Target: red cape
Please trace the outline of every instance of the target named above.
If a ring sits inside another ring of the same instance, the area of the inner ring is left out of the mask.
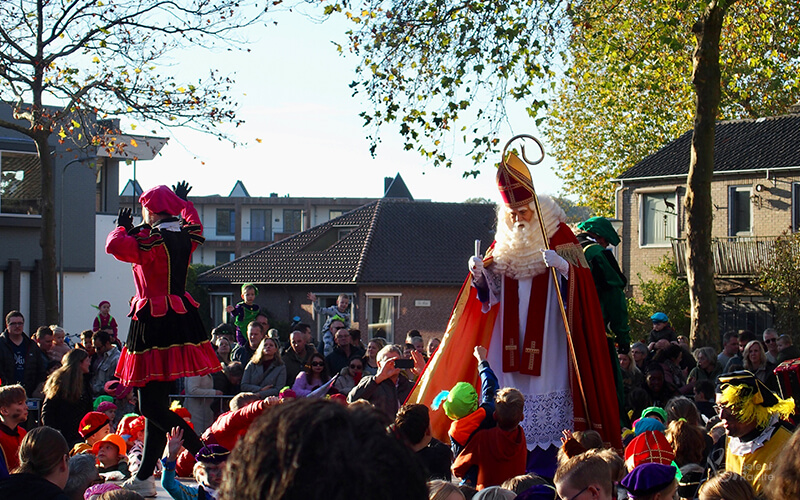
[[[591,273],[580,246],[569,228],[561,224],[558,231],[550,238],[550,247],[570,262],[569,280],[566,286],[567,299],[565,305],[586,404],[585,406],[578,387],[578,377],[570,360],[570,381],[574,402],[575,430],[593,429],[598,431],[607,445],[621,451],[622,446],[617,398],[600,306]],[[482,304],[477,298],[477,292],[468,276],[459,293],[441,344],[421,375],[407,402],[424,404],[430,407],[433,400],[442,390],[450,390],[458,381],[465,381],[479,388],[480,384],[477,368],[477,361],[472,354],[475,345],[489,346],[496,317],[503,303],[496,304],[485,314],[481,312]],[[447,435],[450,419],[441,410],[431,412],[431,424],[434,436],[441,441],[449,442]],[[491,264],[490,249],[484,262],[487,266]],[[587,426],[587,413],[592,426]],[[491,367],[501,371],[503,367]]]

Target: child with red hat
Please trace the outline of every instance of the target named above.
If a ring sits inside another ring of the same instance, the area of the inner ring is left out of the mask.
[[[95,332],[103,330],[108,332],[116,340],[118,336],[118,326],[116,321],[110,313],[111,303],[106,300],[102,300],[96,307],[99,311],[93,322],[92,332]]]
[[[76,444],[71,450],[70,455],[85,453],[93,453],[92,449],[95,443],[101,440],[110,433],[110,420],[106,414],[97,411],[93,411],[86,414],[80,421],[78,432],[85,442]]]
[[[132,264],[136,290],[132,303],[130,330],[115,373],[123,385],[138,388],[140,409],[146,418],[144,451],[141,466],[135,477],[125,483],[125,487],[146,496],[155,496],[156,492],[153,471],[166,442],[166,433],[175,426],[183,428],[186,448],[195,454],[204,445],[183,419],[169,410],[169,397],[172,381],[184,377],[200,376],[222,369],[198,312],[198,304],[186,290],[186,278],[193,251],[204,241],[200,218],[192,203],[187,200],[190,186],[183,181],[171,189],[162,185],[148,190],[140,196],[144,225],[134,227],[130,208],[120,209],[117,222],[118,226],[107,238],[106,251],[119,260]]]

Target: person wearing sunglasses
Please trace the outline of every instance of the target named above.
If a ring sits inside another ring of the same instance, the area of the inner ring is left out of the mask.
[[[779,336],[778,332],[773,328],[766,328],[763,333],[763,341],[766,348],[766,353],[767,361],[775,365],[779,364],[777,358],[779,351],[777,343]]]
[[[333,388],[337,390],[341,394],[347,395],[360,381],[362,377],[364,368],[362,356],[359,353],[351,355],[348,361],[348,365],[339,371],[339,376],[333,384]]]
[[[319,352],[315,352],[309,359],[308,363],[304,366],[303,370],[297,376],[293,384],[292,389],[296,394],[298,398],[304,397],[308,395],[312,392],[317,389],[330,380],[330,376],[327,369],[324,358]]]

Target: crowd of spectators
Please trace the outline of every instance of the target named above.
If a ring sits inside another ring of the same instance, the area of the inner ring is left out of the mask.
[[[623,450],[605,449],[598,433],[565,431],[555,478],[526,473],[527,451],[521,426],[525,398],[514,388],[499,388],[482,346],[475,347],[482,387],[454,387],[441,409],[404,403],[439,340],[425,341],[415,330],[398,346],[378,337],[363,342],[359,331],[350,327],[333,309],[321,336],[313,335],[311,325],[296,324],[283,343],[262,312],[246,325],[239,343],[235,328],[223,323],[210,333],[222,369],[214,374],[184,379],[175,385],[176,412],[189,421],[206,446],[194,456],[182,448],[183,436],[178,427],[170,431],[158,474],[172,498],[424,498],[453,500],[471,498],[562,498],[709,499],[798,498],[800,487],[796,474],[800,437],[791,433],[789,414],[774,372],[777,363],[800,356],[789,337],[768,328],[759,340],[749,331],[726,332],[721,353],[708,346],[690,350],[686,339],[676,334],[665,315],[654,315],[651,335],[619,355],[624,391]],[[120,385],[113,376],[120,351],[114,336],[105,330],[81,332],[81,343],[70,347],[60,326],[41,327],[29,338],[22,315],[14,310],[5,317],[6,328],[0,337],[0,496],[42,498],[141,498],[118,488],[119,482],[135,473],[141,459],[144,419],[139,415],[135,392]],[[442,410],[452,419],[450,447],[433,437],[430,414]],[[25,402],[41,398],[41,410],[36,419]],[[755,438],[763,444],[759,452],[745,445]],[[194,478],[197,485],[191,487],[176,480],[180,477]],[[752,417],[740,412],[748,404],[754,408]],[[462,392],[471,403],[462,406]]]

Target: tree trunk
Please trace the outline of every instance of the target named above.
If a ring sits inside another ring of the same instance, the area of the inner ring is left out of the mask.
[[[47,129],[33,134],[39,156],[41,168],[41,215],[42,225],[40,237],[40,244],[42,251],[42,290],[45,306],[45,314],[46,324],[57,324],[59,319],[58,302],[58,291],[56,265],[56,246],[54,201],[55,197],[54,170],[54,160],[48,145],[48,138],[50,133]]]
[[[711,183],[714,164],[715,124],[719,112],[720,88],[719,40],[727,3],[712,0],[700,21],[696,23],[692,30],[696,37],[697,44],[693,57],[693,83],[696,93],[696,110],[692,143],[692,149],[685,205],[687,217],[687,276],[690,292],[691,326],[691,340],[693,347],[712,346],[719,350],[720,342],[713,260],[711,251],[712,217]]]

